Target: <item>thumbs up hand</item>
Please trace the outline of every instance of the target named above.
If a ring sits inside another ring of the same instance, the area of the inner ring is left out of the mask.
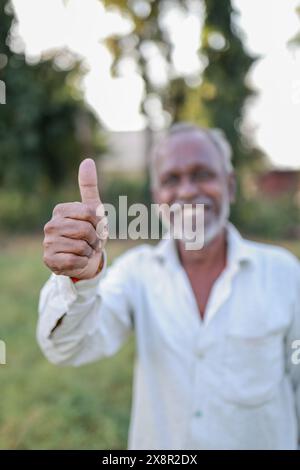
[[[44,250],[44,254],[43,258],[44,262],[50,269],[54,273],[71,277],[75,277],[80,280],[93,278],[97,274],[102,258],[102,251],[107,240],[108,236],[108,229],[107,220],[104,214],[104,207],[100,199],[98,187],[96,166],[92,159],[85,159],[80,165],[79,169],[78,180],[82,202],[76,202],[59,204],[54,208],[51,220],[45,225],[44,230],[45,235],[43,244]]]

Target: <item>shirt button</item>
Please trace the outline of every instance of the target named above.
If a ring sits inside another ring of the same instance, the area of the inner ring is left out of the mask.
[[[196,417],[202,417],[203,414],[202,411],[198,410],[194,413],[195,418]]]

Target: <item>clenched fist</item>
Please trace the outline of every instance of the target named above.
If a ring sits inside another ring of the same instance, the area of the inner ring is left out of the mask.
[[[59,204],[54,208],[51,220],[45,225],[44,230],[45,235],[43,244],[44,250],[44,254],[43,258],[44,262],[54,273],[80,279],[90,279],[96,275],[102,259],[102,250],[106,242],[108,235],[107,219],[105,215],[104,207],[101,202],[98,187],[96,167],[93,159],[86,159],[80,164],[78,178],[82,202],[75,202]]]

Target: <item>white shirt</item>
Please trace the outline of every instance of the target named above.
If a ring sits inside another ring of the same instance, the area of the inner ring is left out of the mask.
[[[46,357],[55,364],[77,366],[116,354],[133,330],[136,337],[136,352],[131,417],[128,445],[130,449],[297,449],[300,421],[300,366],[292,363],[292,342],[300,337],[300,265],[298,260],[284,249],[244,240],[233,226],[229,223],[227,266],[214,284],[203,321],[200,316],[194,294],[185,271],[179,261],[174,240],[162,240],[157,246],[143,245],[128,251],[107,268],[94,279],[73,284],[68,277],[53,274],[42,289],[39,304],[38,341]],[[57,321],[65,314],[62,323],[56,328]]]

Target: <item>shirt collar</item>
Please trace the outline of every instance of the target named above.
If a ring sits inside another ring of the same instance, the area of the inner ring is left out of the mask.
[[[243,238],[241,234],[231,222],[228,222],[226,229],[227,229],[228,250],[227,255],[228,265],[241,265],[248,262],[251,262],[254,258],[249,242]],[[161,261],[166,261],[178,265],[180,262],[176,246],[175,240],[169,236],[169,232],[166,233],[166,238],[161,240],[154,249],[154,256]]]
[[[237,229],[232,223],[228,222],[227,228],[228,252],[227,256],[228,258],[228,264],[233,264],[233,263],[241,265],[241,264],[249,262],[254,261],[254,256],[253,251],[250,244],[248,240],[244,239],[240,233]]]

